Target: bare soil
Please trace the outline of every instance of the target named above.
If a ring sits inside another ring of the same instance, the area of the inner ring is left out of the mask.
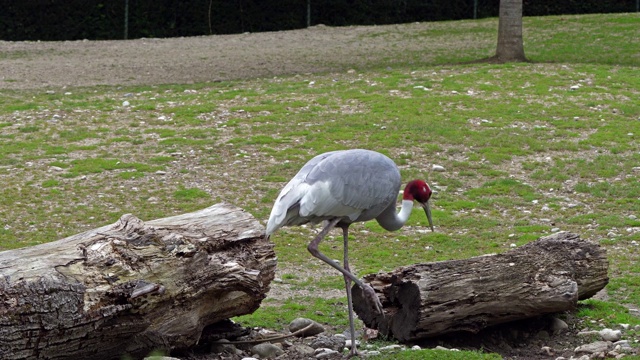
[[[122,41],[7,42],[0,40],[0,89],[31,89],[47,87],[110,85],[145,85],[178,83],[182,84],[265,77],[288,74],[298,74],[335,71],[361,66],[371,63],[403,61],[410,52],[423,52],[426,59],[431,52],[425,50],[437,46],[418,36],[399,36],[398,30],[409,33],[424,30],[432,25],[427,23],[365,27],[330,27],[319,25],[304,30],[162,39],[141,39]]]

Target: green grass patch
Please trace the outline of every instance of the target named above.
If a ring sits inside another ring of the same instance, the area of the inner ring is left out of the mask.
[[[209,198],[209,194],[201,189],[195,188],[181,188],[183,189],[176,190],[173,195],[176,199],[183,200],[193,200],[198,199]]]

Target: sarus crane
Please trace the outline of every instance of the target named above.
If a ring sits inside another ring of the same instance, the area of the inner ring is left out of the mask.
[[[351,345],[350,356],[357,355],[351,287],[351,281],[355,282],[362,290],[367,303],[383,315],[380,300],[371,286],[364,283],[350,271],[348,257],[348,228],[352,223],[368,221],[374,219],[386,230],[393,231],[400,229],[408,220],[415,200],[424,208],[431,230],[434,230],[429,202],[433,191],[424,180],[412,180],[406,185],[402,194],[401,210],[397,213],[396,204],[401,184],[401,177],[397,166],[389,157],[375,151],[359,149],[326,152],[317,156],[307,162],[282,190],[276,199],[267,224],[266,233],[268,237],[281,227],[324,222],[323,228],[308,245],[308,252],[336,269],[343,274],[346,287],[351,337]],[[344,261],[343,267],[319,251],[317,246],[334,226],[342,229],[344,245]]]

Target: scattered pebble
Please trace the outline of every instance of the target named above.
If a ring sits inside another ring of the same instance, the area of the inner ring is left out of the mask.
[[[604,352],[608,350],[610,342],[606,341],[597,341],[595,342],[579,346],[574,350],[574,352],[579,353],[591,353],[591,354]]]
[[[549,356],[553,356],[554,354],[554,353],[553,349],[548,346],[544,346],[541,348],[541,352],[546,355]]]
[[[621,331],[619,330],[614,330],[606,328],[599,331],[599,334],[603,340],[614,342],[620,340],[622,335]]]
[[[336,354],[338,354],[338,352],[334,350],[326,348],[319,348],[315,350],[315,358],[319,359],[326,358],[330,357]]]
[[[350,349],[352,346],[352,341],[350,339],[346,339],[348,340],[345,340],[345,347]],[[358,347],[360,346],[360,342],[359,340],[355,340],[356,347]]]
[[[432,164],[432,170],[435,171],[440,172],[444,172],[445,170],[445,168],[443,166],[434,164],[433,166]]]
[[[393,345],[390,345],[379,348],[380,351],[396,351],[404,349],[404,347],[400,345],[396,344],[391,344]]]
[[[261,358],[274,358],[285,353],[281,348],[273,344],[269,343],[262,343],[256,345],[251,348],[251,352],[256,355],[257,355]]]
[[[557,318],[553,318],[550,325],[550,329],[555,335],[555,333],[559,333],[567,329],[568,329],[568,324],[564,321],[561,319]]]
[[[302,318],[297,318],[292,321],[289,325],[289,331],[293,333],[306,327],[312,324],[311,328],[302,333],[301,336],[306,337],[316,335],[321,333],[325,331],[324,327],[318,323],[310,319]]]
[[[381,354],[381,352],[376,350],[362,350],[364,351],[360,351],[360,355],[365,356],[380,356]]]
[[[338,352],[342,352],[345,348],[346,342],[345,338],[337,336],[327,336],[321,335],[312,340],[309,344],[309,346],[315,349],[330,349]]]
[[[128,101],[123,101],[122,104],[123,107],[126,107],[130,106],[130,102]]]

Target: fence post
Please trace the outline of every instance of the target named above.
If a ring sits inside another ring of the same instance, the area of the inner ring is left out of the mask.
[[[129,0],[125,0],[125,6],[124,25],[124,38],[125,40],[128,39],[128,26],[129,8]]]

